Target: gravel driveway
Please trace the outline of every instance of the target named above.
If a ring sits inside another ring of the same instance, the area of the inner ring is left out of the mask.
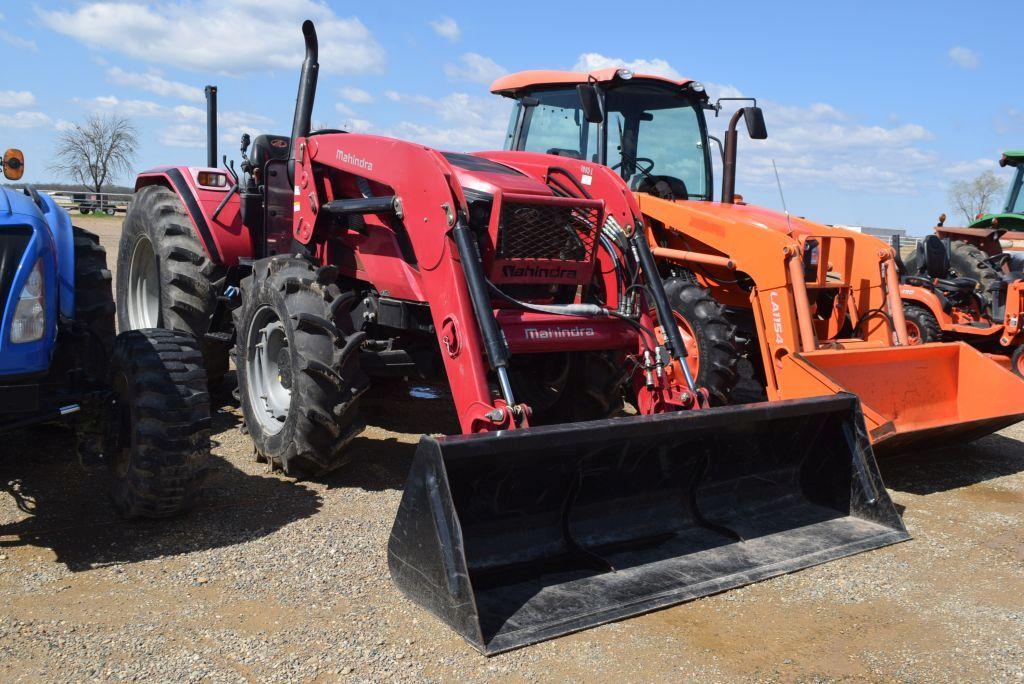
[[[171,522],[120,521],[103,495],[102,472],[76,463],[71,434],[46,427],[0,444],[0,478],[8,492],[0,498],[0,681],[167,680],[210,681],[461,680],[783,680],[1021,681],[1024,677],[1024,431],[1019,425],[958,450],[934,451],[881,462],[883,476],[914,540],[486,660],[392,588],[386,566],[386,541],[418,434],[455,429],[446,400],[409,399],[400,385],[375,395],[364,411],[372,426],[356,443],[353,465],[319,482],[295,483],[253,461],[251,441],[239,430],[240,412],[228,403],[218,409],[214,422],[214,472],[197,511]],[[101,232],[112,256],[120,221],[75,220]]]

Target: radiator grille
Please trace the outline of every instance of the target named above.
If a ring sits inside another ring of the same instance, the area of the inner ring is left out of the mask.
[[[515,202],[502,203],[496,246],[496,258],[504,260],[535,260],[573,262],[589,261],[593,255],[598,233],[600,217],[598,208],[530,204]]]
[[[32,229],[27,226],[9,226],[0,228],[0,317],[2,315],[17,269],[23,254],[32,236]]]

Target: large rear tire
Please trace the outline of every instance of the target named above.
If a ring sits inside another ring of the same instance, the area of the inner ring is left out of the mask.
[[[724,307],[713,298],[707,289],[682,277],[665,280],[665,290],[670,304],[675,314],[689,354],[688,364],[698,387],[707,389],[712,404],[721,405],[727,404],[739,378],[738,367],[741,351],[736,341],[736,328],[727,319]]]
[[[241,403],[246,425],[260,456],[292,477],[305,478],[324,474],[348,462],[345,447],[364,427],[358,411],[358,399],[369,383],[359,367],[359,347],[364,335],[355,331],[344,309],[355,293],[341,291],[336,283],[336,269],[317,266],[300,257],[280,256],[256,262],[252,274],[241,282],[243,304],[235,313],[237,340],[235,356]]]
[[[110,472],[112,499],[117,510],[125,517],[163,518],[180,513],[193,502],[208,462],[210,443],[210,404],[202,356],[195,339],[182,332],[166,330],[137,330],[122,333],[116,340],[111,361],[110,382],[113,399],[110,405],[104,449]]]
[[[218,288],[225,275],[224,267],[211,261],[197,235],[180,197],[165,186],[151,185],[138,191],[132,201],[124,221],[118,256],[117,280],[118,321],[121,331],[161,327],[188,333],[197,339],[201,348],[209,381],[214,385],[220,381],[228,369],[230,346],[205,337],[217,304]]]
[[[617,364],[609,354],[600,352],[562,352],[517,356],[510,366],[510,378],[516,400],[525,403],[532,408],[531,425],[548,425],[591,420],[612,417],[623,410],[623,398],[628,374],[621,363]]]
[[[98,235],[74,226],[73,231],[74,259],[74,284],[75,322],[84,336],[80,355],[90,382],[104,382],[115,339],[115,306],[112,291],[112,277],[107,265],[105,248],[101,246]]]

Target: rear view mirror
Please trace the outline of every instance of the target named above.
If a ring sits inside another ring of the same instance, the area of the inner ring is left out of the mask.
[[[755,106],[743,108],[744,117],[750,139],[762,140],[767,138],[767,132],[763,112],[760,107]]]
[[[22,178],[24,171],[24,156],[21,150],[12,148],[7,150],[4,154],[3,159],[3,170],[5,178],[9,180],[16,181]]]
[[[603,106],[597,86],[591,83],[577,85],[577,91],[579,96],[581,107],[584,113],[585,117],[589,123],[600,123],[604,121],[604,113]]]

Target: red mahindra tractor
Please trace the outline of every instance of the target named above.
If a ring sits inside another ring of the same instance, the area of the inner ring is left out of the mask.
[[[259,455],[295,476],[318,475],[339,466],[354,452],[345,448],[363,426],[357,409],[371,378],[383,375],[446,377],[464,436],[422,439],[413,461],[388,549],[392,576],[401,589],[490,654],[908,538],[881,484],[856,399],[853,395],[704,410],[707,392],[696,386],[685,362],[686,347],[675,321],[643,232],[641,213],[624,183],[608,168],[551,155],[514,152],[455,154],[378,136],[309,130],[319,63],[314,27],[304,23],[306,50],[291,136],[243,138],[242,178],[216,166],[215,126],[211,124],[209,166],[158,168],[140,175],[121,241],[118,293],[123,328],[157,324],[187,330],[204,340],[211,374],[223,373],[233,345],[243,415]],[[627,400],[640,415],[614,418]]]

